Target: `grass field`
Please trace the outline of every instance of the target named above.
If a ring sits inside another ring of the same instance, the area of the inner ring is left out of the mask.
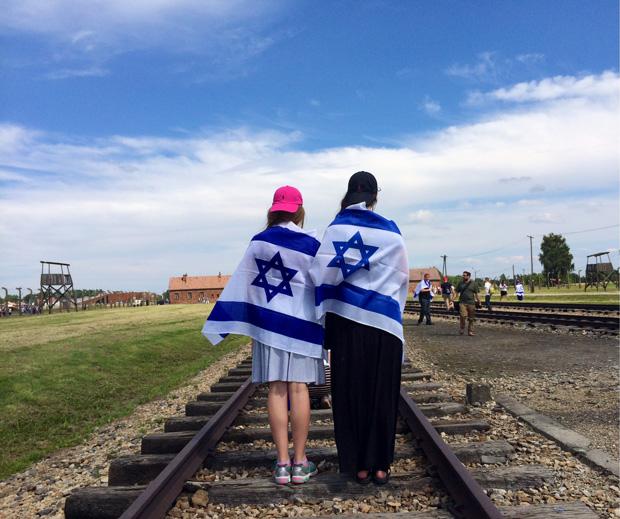
[[[571,285],[571,288],[554,288],[536,287],[535,292],[530,294],[529,287],[525,287],[526,291],[524,303],[540,303],[544,302],[563,303],[611,304],[620,304],[620,293],[614,285],[611,285],[606,292],[602,290],[597,291],[590,288],[585,293],[582,284],[581,288],[577,285]],[[503,299],[507,302],[517,302],[513,287],[509,287],[509,296]],[[497,302],[501,299],[498,290],[492,295],[492,301]],[[481,297],[485,293],[481,290]],[[412,300],[411,293],[408,298]],[[440,297],[435,299],[436,301],[441,299]]]
[[[533,303],[540,302],[573,303],[606,304],[619,304],[620,294],[615,285],[611,285],[606,291],[589,288],[585,293],[583,287],[576,284],[569,287],[555,288],[536,287],[534,293],[529,292],[529,287],[525,287],[526,292],[525,301]],[[506,301],[517,302],[513,287],[509,287],[509,297],[504,299]],[[497,291],[493,296],[493,300],[499,301],[499,294]]]
[[[136,308],[123,308],[6,319],[0,319],[0,443],[2,450],[0,461],[0,480],[58,449],[77,444],[98,426],[129,414],[137,405],[165,394],[219,358],[247,341],[244,337],[231,336],[214,348],[201,335],[200,331],[210,307],[203,305],[167,305]]]

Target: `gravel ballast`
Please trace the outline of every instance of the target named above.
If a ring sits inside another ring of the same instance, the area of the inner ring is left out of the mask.
[[[28,469],[0,482],[0,519],[45,517],[56,519],[63,518],[64,501],[73,488],[89,486],[106,486],[110,460],[119,456],[139,453],[141,438],[147,433],[162,429],[165,418],[183,414],[186,402],[193,399],[200,392],[207,391],[213,383],[226,374],[229,368],[235,366],[250,354],[249,345],[223,357],[193,378],[184,387],[179,388],[162,398],[140,406],[128,417],[98,429],[81,445],[60,451],[40,461]]]

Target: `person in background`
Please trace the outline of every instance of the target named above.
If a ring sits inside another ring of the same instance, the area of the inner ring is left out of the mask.
[[[468,323],[468,336],[474,336],[473,327],[475,319],[476,303],[480,303],[478,295],[478,290],[474,282],[471,278],[471,273],[468,271],[464,271],[462,275],[462,279],[456,287],[456,292],[459,298],[460,330],[460,335],[464,334],[466,318]]]
[[[523,284],[521,280],[519,279],[518,278],[515,287],[515,293],[518,301],[523,301],[524,299],[524,295],[525,293]]]
[[[404,340],[402,317],[408,292],[409,270],[405,242],[396,224],[375,212],[379,190],[376,179],[371,173],[360,171],[351,176],[338,213],[327,229],[310,271],[316,290],[316,316],[325,323],[325,348],[330,350],[331,358],[333,421],[340,473],[351,474],[361,485],[372,481],[379,486],[388,483],[394,452]]]
[[[501,302],[505,299],[503,298],[508,296],[508,287],[505,281],[501,281],[499,286],[500,294],[500,302]]]
[[[443,282],[440,287],[443,300],[447,310],[451,310],[454,306],[453,304],[454,294],[454,288],[452,284],[448,280],[448,276],[443,276]]]
[[[315,464],[306,457],[306,445],[310,420],[310,402],[307,384],[325,384],[323,347],[324,331],[315,314],[315,288],[309,275],[309,270],[320,245],[319,241],[302,228],[305,215],[301,193],[293,186],[282,186],[275,191],[272,205],[268,211],[266,229],[253,237],[239,265],[216,302],[201,332],[216,346],[230,332],[252,337],[252,383],[269,385],[267,404],[269,423],[277,455],[273,469],[273,476],[276,484],[303,484],[318,472]],[[289,419],[291,424],[294,454],[291,459],[289,449]]]
[[[493,288],[493,286],[489,278],[487,277],[486,276],[484,284],[485,296],[485,307],[486,307],[488,311],[492,311],[491,304],[491,300]]]
[[[420,314],[418,321],[418,326],[426,318],[426,325],[432,325],[431,318],[430,308],[433,296],[433,289],[429,274],[424,272],[423,278],[416,287],[414,294],[414,299],[418,298],[421,307]]]

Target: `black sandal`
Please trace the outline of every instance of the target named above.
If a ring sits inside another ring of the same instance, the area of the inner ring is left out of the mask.
[[[388,483],[390,478],[391,470],[392,469],[388,468],[387,471],[382,471],[386,473],[385,477],[379,477],[376,475],[376,471],[373,473],[372,478],[374,483],[379,486],[384,485]]]
[[[359,477],[358,473],[362,471],[360,471],[356,472],[355,477],[356,481],[361,485],[365,485],[369,484],[372,478],[371,472],[369,469],[367,472],[367,476],[364,478]]]

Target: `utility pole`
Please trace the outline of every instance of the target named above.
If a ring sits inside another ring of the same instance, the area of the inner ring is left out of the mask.
[[[516,283],[515,270],[514,265],[513,263],[512,268],[513,282],[513,286],[516,287]]]
[[[442,273],[442,277],[447,276],[447,262],[446,264],[447,255],[441,255],[443,256],[439,256],[443,259]]]
[[[581,274],[581,269],[579,269],[578,272],[578,285],[580,289],[581,287],[581,277],[580,272]]]
[[[530,239],[530,250],[531,268],[530,289],[532,293],[534,292],[533,271],[533,246],[532,244],[533,236],[529,235],[526,236]]]

